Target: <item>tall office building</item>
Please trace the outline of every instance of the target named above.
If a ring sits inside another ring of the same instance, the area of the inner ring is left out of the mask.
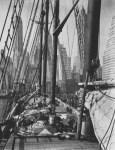
[[[72,72],[72,79],[74,79],[79,82],[80,82],[80,60],[79,56],[75,56],[77,57],[74,57],[73,67]]]
[[[67,55],[67,62],[66,69],[66,73],[67,79],[71,79],[71,57],[68,57]]]
[[[75,56],[77,57],[74,57],[73,68],[73,72],[75,73],[79,73],[80,75],[80,60],[79,56]]]
[[[63,65],[64,68],[61,69],[64,69],[66,75],[66,79],[71,79],[71,57],[68,57],[66,50],[66,48],[62,45],[60,45],[61,57],[63,58],[61,58],[63,62],[62,61]]]
[[[24,60],[20,74],[20,78],[19,81],[25,83],[26,79],[27,73],[29,69],[30,64],[29,61],[30,55],[29,57],[29,52],[27,52],[25,56]]]
[[[14,65],[13,63],[14,68],[17,68],[19,61],[19,59],[23,50],[23,25],[22,20],[20,16],[17,16],[16,19],[19,19],[19,24],[17,30],[16,36],[14,41],[13,54],[13,59]]]
[[[108,39],[105,52],[104,51],[103,62],[102,75],[102,79],[104,80],[115,79],[115,16],[113,17],[112,18],[111,26],[109,30]]]
[[[87,29],[86,25],[87,19],[87,15],[84,8],[83,6],[81,10],[80,10],[77,5],[74,11],[75,13],[75,18],[77,31],[78,35],[78,51],[79,59],[80,73],[79,71],[80,75],[80,81],[83,82],[84,82],[85,78],[86,70],[86,59],[85,61],[86,57],[85,44],[86,40],[85,42],[86,38],[86,34],[85,34]]]

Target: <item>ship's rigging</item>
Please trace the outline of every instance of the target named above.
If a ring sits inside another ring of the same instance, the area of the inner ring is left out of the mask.
[[[37,18],[37,12],[39,5],[39,0],[34,5],[35,1],[34,0],[33,5],[31,12],[30,18],[28,24],[27,31],[24,39],[23,48],[24,50],[21,55],[18,66],[13,79],[14,84],[12,89],[15,91],[17,87],[17,84],[20,84],[26,78],[25,74],[28,74],[29,61],[27,61],[26,66],[24,70],[22,78],[21,77],[21,73],[23,66],[24,60],[27,53],[27,50],[29,46],[29,42],[32,34],[32,30],[35,22],[37,23],[36,31],[35,31],[30,53],[33,55],[33,47],[35,47],[38,40],[39,27],[41,28],[40,33],[40,39],[41,43],[40,48],[40,55],[33,79],[29,87],[29,94],[21,98],[15,96],[15,100],[14,98],[12,107],[13,106],[5,121],[1,124],[4,126],[5,125],[3,134],[7,134],[8,125],[7,127],[8,121],[14,123],[12,120],[13,115],[20,112],[17,121],[17,126],[18,130],[17,133],[22,135],[22,128],[27,133],[27,129],[25,126],[29,118],[25,118],[29,115],[25,113],[31,113],[31,116],[35,117],[34,119],[36,120],[36,112],[38,116],[37,121],[42,118],[46,117],[46,121],[49,117],[49,123],[52,125],[56,125],[57,130],[62,131],[58,128],[61,124],[59,120],[59,122],[55,122],[58,118],[56,115],[56,108],[58,104],[62,105],[72,113],[77,111],[63,103],[58,99],[55,98],[56,92],[55,87],[56,89],[56,78],[57,58],[58,36],[62,30],[66,22],[79,1],[77,0],[64,20],[59,25],[59,0],[55,0],[54,2],[53,19],[54,23],[53,32],[53,54],[51,57],[50,51],[48,47],[48,34],[51,32],[48,32],[48,18],[49,4],[49,0],[42,1],[40,19]],[[78,123],[78,128],[77,135],[79,140],[81,137],[81,130],[83,121],[82,121],[84,110],[84,104],[86,96],[86,91],[89,78],[90,77],[91,82],[94,76],[95,71],[99,65],[98,54],[98,40],[99,26],[100,12],[101,0],[95,0],[93,1],[89,0],[88,11],[87,20],[88,18],[87,25],[87,38],[85,42],[86,46],[84,49],[87,51],[86,60],[86,78],[85,82],[80,113],[80,117]],[[24,4],[23,0],[21,2],[17,0],[14,4],[13,8],[14,8],[10,27],[8,31],[8,35],[5,43],[5,47],[4,52],[6,56],[4,67],[1,77],[0,87],[2,90],[3,80],[4,80],[10,56],[12,52],[13,42],[14,44],[15,37],[19,22],[19,18],[21,15],[22,9]],[[46,87],[46,78],[47,56],[47,52],[50,59],[50,68],[52,67],[51,73],[52,75],[51,98],[51,102],[47,102]],[[33,84],[36,75],[38,76],[39,82],[39,87],[36,88],[36,91],[32,92],[31,88]],[[42,72],[41,69],[39,75],[38,72],[39,68],[42,68],[42,57],[43,61],[43,89],[42,88],[42,75],[41,77]],[[42,43],[43,39],[43,26],[45,26],[45,30],[44,47]],[[34,100],[33,103],[38,105],[28,106],[29,100]],[[36,99],[36,95],[44,96],[39,100],[39,97],[37,103],[35,103]],[[65,85],[66,81],[65,69],[63,72],[64,80]],[[41,127],[47,126],[45,120]],[[10,30],[12,26],[13,33],[12,35]],[[46,13],[44,13],[44,10],[46,4]],[[23,112],[23,109],[29,109],[25,112]],[[63,124],[64,123],[68,124],[69,123],[64,120]],[[75,129],[72,125],[71,131]],[[81,54],[81,60],[83,54],[80,50]],[[42,101],[44,105],[39,105]],[[10,2],[8,12],[10,8],[11,3]],[[47,19],[44,24],[44,18]],[[7,44],[10,39],[10,45]],[[113,131],[114,124],[113,122],[112,131]],[[36,108],[40,108],[40,110],[36,110]],[[23,108],[19,109],[20,105]],[[62,66],[64,66],[63,61],[62,62]],[[63,129],[65,132],[66,130],[64,127]],[[4,26],[2,30],[4,32]],[[50,108],[46,107],[50,105]],[[16,112],[18,108],[19,112]],[[15,16],[16,19],[12,18]],[[3,32],[0,36],[2,37]],[[21,114],[23,117],[21,119]],[[40,122],[36,125],[37,125],[42,122]],[[38,19],[36,22],[36,18]],[[92,38],[94,39],[92,42]],[[2,57],[1,63],[3,59]],[[33,99],[34,97],[35,95],[35,99]],[[43,111],[41,108],[43,107]],[[32,107],[32,111],[30,110]],[[31,132],[33,127],[32,126]],[[7,16],[6,19],[7,21]],[[29,26],[30,23],[30,28]],[[7,48],[7,53],[6,51]],[[60,53],[61,55],[61,50]]]
[[[15,41],[16,33],[17,32],[19,23],[22,10],[23,9],[24,1],[21,1],[21,2],[17,0],[14,4],[13,6],[13,10],[10,27],[8,30],[8,33],[3,52],[5,57],[6,57],[5,62],[2,73],[1,78],[1,90],[2,88],[2,84],[5,77],[6,72],[8,67],[9,59],[12,53],[13,49],[13,45]],[[27,72],[29,64],[29,60],[27,61],[25,69],[22,74],[23,75],[21,78],[21,70],[23,67],[23,65],[26,53],[28,48],[28,43],[29,45],[30,38],[32,31],[33,26],[34,24],[37,11],[39,5],[39,1],[36,2],[36,7],[35,4],[35,0],[33,2],[33,4],[32,9],[30,15],[30,16],[27,27],[25,34],[23,45],[23,47],[24,51],[22,53],[19,59],[18,65],[13,76],[13,91],[17,90],[15,89],[19,90],[19,86],[20,82],[23,82],[26,77],[25,74],[27,74]],[[32,52],[35,48],[36,42],[38,38],[37,36],[39,32],[39,23],[38,23],[35,34],[33,43],[31,49],[30,56],[33,55],[34,52]],[[34,79],[36,75],[38,68],[39,70],[40,64],[42,57],[39,59],[39,62],[34,76],[32,82],[30,86],[30,90],[31,89],[31,85],[33,85]],[[8,18],[6,16],[6,19],[3,28],[1,36],[2,38],[2,36],[7,19]],[[51,67],[51,55],[52,54],[48,53],[48,56],[50,60],[50,69]],[[7,16],[8,16],[9,11],[12,3],[12,0],[9,5],[8,12],[7,11]],[[66,84],[66,80],[65,71],[61,71],[64,72],[63,75]],[[63,59],[62,61],[62,70],[64,70]],[[44,50],[40,53],[42,53],[42,55],[46,52]],[[3,56],[1,59],[1,63],[3,60]],[[38,22],[42,21],[39,18]],[[54,14],[55,14],[55,9],[53,13]],[[44,81],[45,79],[47,77],[44,77]],[[52,8],[52,4],[51,2],[51,6]],[[54,18],[54,15],[53,16],[52,18]],[[46,73],[42,74],[45,75]],[[40,77],[42,76],[40,75],[39,75]],[[45,84],[44,87],[46,87]],[[45,45],[44,48],[46,47]],[[61,51],[60,54],[61,56]],[[46,60],[45,58],[44,60]],[[44,66],[46,66],[45,64]],[[66,19],[67,21],[67,18]],[[14,32],[11,32],[12,31]],[[61,58],[62,60],[62,57]]]

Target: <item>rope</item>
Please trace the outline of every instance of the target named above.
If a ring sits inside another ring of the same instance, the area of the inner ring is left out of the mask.
[[[30,54],[31,60],[34,54],[34,51],[32,50],[34,50],[36,45],[35,45],[37,42],[39,36],[38,36],[40,29],[39,28],[39,24],[37,24],[37,28],[36,29],[34,38],[31,49]],[[39,21],[40,23],[41,15],[40,17]]]
[[[115,97],[112,97],[104,93],[100,90],[98,91],[101,93],[105,96],[111,99],[115,99]]]
[[[34,14],[32,21],[32,22],[29,33],[25,47],[22,57],[20,57],[20,61],[18,62],[20,62],[19,67],[18,67],[16,76],[14,82],[17,82],[19,79],[21,69],[24,61],[25,55],[27,51],[28,46],[31,34],[34,22],[37,11],[39,2],[39,0],[38,0],[36,6]]]
[[[30,87],[29,92],[31,89],[32,84],[36,83],[34,81],[34,80],[37,72],[39,68],[40,62],[41,61],[42,61],[42,57],[41,60],[40,60],[39,60],[35,73],[32,81]],[[52,20],[50,25],[48,35],[50,33],[51,27],[53,21],[54,15],[54,11],[53,13],[52,11],[53,15]],[[42,52],[42,56],[44,53],[44,49]],[[45,45],[44,48],[45,50]],[[51,10],[53,11],[53,9]],[[51,6],[52,6],[52,5],[51,4]],[[38,74],[38,76],[39,76],[39,75]]]
[[[97,90],[98,91],[105,96],[111,99],[115,99],[115,97],[112,97],[104,93],[102,90],[98,89],[94,83],[95,82],[92,82],[95,87]]]
[[[28,23],[26,30],[26,31],[23,44],[24,45],[27,34],[27,33],[30,23],[33,11],[35,3],[35,0],[33,2],[33,3],[30,15]]]
[[[66,76],[65,70],[63,64],[64,66],[63,58],[62,60],[61,51],[59,47],[60,56],[62,63],[63,68],[62,66],[63,70],[62,72],[64,77],[62,77],[65,81],[64,81],[66,85]],[[53,13],[53,9],[52,2],[51,3],[51,8],[53,16],[52,21],[53,21],[55,11],[55,9]],[[62,35],[63,37],[63,33],[62,31]],[[50,1],[51,1],[52,0],[50,0]],[[59,41],[58,40],[58,42],[59,42]]]
[[[37,42],[39,36],[38,36],[40,29],[39,28],[39,24],[37,24],[37,28],[36,29],[34,38],[31,49],[30,54],[30,58],[34,57],[32,56],[34,52],[33,51],[35,48],[35,46]],[[22,80],[24,80],[24,76],[26,76],[28,67],[29,65],[29,63],[26,64],[26,70],[25,68],[24,74]],[[41,18],[41,14],[39,20],[38,22],[40,22]],[[30,62],[31,64],[31,61]]]
[[[18,2],[18,0],[17,1],[14,7],[14,12],[12,16],[10,27],[8,30],[8,33],[7,37],[4,48],[4,50],[6,46],[8,50],[8,51],[7,55],[4,66],[4,70],[7,69],[7,67],[6,69],[8,59],[10,54],[10,50],[13,48],[11,48],[13,44],[12,44],[14,41],[14,38],[16,34],[18,24],[18,20],[17,19],[14,27],[13,21],[14,15],[15,15]],[[11,39],[9,47],[7,45],[8,39],[10,35],[10,33],[9,35],[12,25],[14,30],[13,29],[12,39],[10,36]],[[18,16],[20,14],[20,10],[19,9]],[[2,58],[0,63],[1,65],[2,60]],[[21,8],[21,7],[20,6],[20,8]],[[12,41],[13,41],[13,42],[12,42]]]
[[[111,132],[109,138],[106,148],[106,150],[107,150],[108,145],[113,131],[115,123],[115,120],[114,120]]]
[[[110,123],[107,130],[106,131],[106,132],[102,139],[100,143],[100,150],[101,150],[101,145],[104,139],[108,132],[111,125],[112,124],[115,113],[115,109]]]
[[[2,30],[0,38],[0,42],[2,38],[2,37],[5,27],[6,23],[9,13],[11,7],[12,1],[13,0],[11,0],[9,5],[7,13],[4,24]]]
[[[9,46],[7,55],[6,60],[4,67],[4,71],[2,73],[0,81],[0,89],[2,87],[2,83],[7,70],[7,69],[9,62],[10,58],[9,60],[12,51],[15,38],[18,27],[19,22],[19,18],[18,18],[15,25],[12,38]],[[22,0],[21,5],[20,3],[20,8],[18,14],[19,17],[21,14],[24,3],[24,0]],[[17,4],[16,6],[15,4],[15,10],[16,8]],[[11,26],[10,24],[10,28],[11,30]],[[14,12],[13,15],[14,17]],[[12,25],[12,22],[11,23]]]
[[[101,150],[101,146],[103,141],[109,130],[114,118],[115,113],[115,109],[110,123],[108,129],[107,129],[105,134],[102,139],[100,143],[100,150]],[[102,94],[107,97],[111,99],[115,99],[115,98],[108,95],[102,92],[102,90],[98,89],[94,83],[95,82],[92,82],[96,89]],[[107,150],[108,145],[111,137],[114,126],[115,122],[115,119],[114,121],[111,132],[109,138],[109,140],[108,140],[106,148],[105,148],[103,144],[103,147],[104,149]],[[93,77],[94,75],[94,81],[96,81],[97,77],[96,71],[95,70]]]
[[[11,19],[10,27],[9,27],[7,36],[4,47],[4,53],[6,48],[8,49],[8,53],[9,51],[8,46],[6,45],[8,40],[10,31],[12,26],[13,26],[13,32],[12,37],[13,37],[15,27],[14,26],[13,22],[14,14],[16,13],[16,9],[18,2],[18,0],[17,0],[15,5],[14,8],[14,9]],[[0,65],[1,65],[3,58],[3,56],[0,61]],[[10,38],[12,42],[12,39],[10,36]],[[11,44],[11,42],[9,43]],[[10,47],[10,46],[9,45],[9,47]],[[6,60],[5,59],[5,61],[6,61]]]
[[[16,22],[15,29],[14,28],[13,39],[12,37],[13,41],[11,41],[7,55],[6,62],[4,68],[5,68],[4,71],[5,69],[3,76],[6,74],[8,63],[9,65],[9,60],[11,59],[9,59],[11,54],[14,42],[16,34],[18,28],[19,22],[19,17],[18,18]],[[24,1],[24,0],[22,2],[22,8],[20,6],[20,9],[18,15],[19,16],[21,15],[21,12],[23,7]]]
[[[23,46],[24,46],[25,41],[27,34],[28,29],[30,24],[31,18],[33,11],[35,3],[35,0],[33,2],[33,3],[30,15],[28,22],[27,29],[26,27],[26,32],[24,37]],[[18,67],[17,65],[17,69],[16,69],[13,81],[15,80],[16,74]],[[18,65],[19,65],[19,64],[18,63]]]
[[[70,51],[70,45],[69,41],[70,41],[69,37],[68,24],[67,22],[66,26],[67,24],[67,33],[68,41],[69,53],[69,57],[70,55],[71,51],[70,53],[71,49]],[[65,12],[67,15],[66,10],[66,2],[65,5]]]
[[[31,48],[30,57],[31,59],[32,55],[31,57],[32,53],[32,50],[35,49],[36,42],[38,37],[36,36],[39,34],[39,30],[38,27],[37,27],[34,38],[33,43]],[[24,76],[26,76],[29,65],[29,61],[26,65],[26,68],[24,72],[22,80],[24,80]],[[30,62],[31,64],[31,61]]]

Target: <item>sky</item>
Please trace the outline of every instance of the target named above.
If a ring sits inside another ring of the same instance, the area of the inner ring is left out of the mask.
[[[106,45],[108,37],[108,34],[111,23],[112,18],[115,14],[115,0],[102,0],[101,9],[100,28],[100,38],[99,53],[101,64],[103,64],[103,58],[104,50],[106,49]],[[77,36],[77,32],[75,24],[75,20],[74,13],[72,13],[62,31],[60,34],[59,39],[61,44],[62,44],[66,47],[68,55],[71,56],[72,60],[72,65],[73,63],[74,58],[77,54],[78,48]],[[60,22],[62,22],[62,21],[71,8],[72,6],[72,0],[60,0]],[[9,3],[10,3],[10,0],[0,0],[0,33],[1,33],[3,25],[6,15]],[[33,0],[25,0],[24,8],[23,10],[22,17],[23,21],[24,31],[25,33],[28,17],[29,19],[29,15],[31,8]],[[7,33],[7,31],[8,25],[9,27],[11,12],[8,20],[6,28],[1,42],[0,43],[0,49],[2,49],[4,44],[4,38],[5,40]],[[83,4],[86,10],[87,7],[87,4],[88,0],[80,0],[79,6],[80,8]]]

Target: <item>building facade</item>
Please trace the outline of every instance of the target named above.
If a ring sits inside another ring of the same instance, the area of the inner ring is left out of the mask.
[[[115,15],[112,19],[111,26],[109,30],[108,38],[105,53],[104,51],[103,62],[102,77],[103,80],[115,79]]]
[[[66,79],[71,79],[71,57],[68,57],[66,50],[66,49],[62,44],[60,47],[60,51],[61,53],[60,54],[62,58],[61,57],[62,61],[61,59],[62,63],[62,67],[63,65],[62,69],[64,69],[66,77]]]
[[[84,82],[85,78],[86,71],[86,67],[85,63],[86,65],[86,59],[85,61],[86,57],[86,54],[87,56],[85,49],[85,43],[86,33],[85,35],[87,28],[86,29],[87,16],[84,8],[83,6],[81,10],[80,11],[77,5],[74,12],[75,13],[75,17],[76,25],[78,36],[78,51],[79,59],[79,63],[80,69],[79,67],[80,81],[83,82]]]
[[[80,63],[79,56],[75,56],[77,57],[74,57],[73,67],[72,72],[72,79],[77,80],[75,81],[80,82]]]
[[[23,23],[21,17],[17,16],[16,20],[17,19],[19,19],[19,23],[16,34],[14,42],[13,51],[13,65],[14,71],[13,69],[13,74],[15,74],[16,69],[18,65],[19,61],[20,58],[23,50]]]

